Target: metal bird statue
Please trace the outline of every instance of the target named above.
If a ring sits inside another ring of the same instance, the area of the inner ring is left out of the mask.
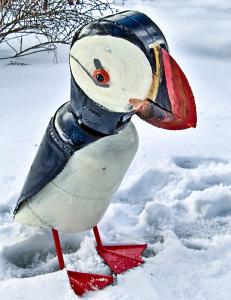
[[[118,188],[138,148],[138,134],[130,118],[135,114],[148,123],[161,128],[172,130],[184,129],[196,126],[196,110],[192,92],[184,73],[169,53],[169,49],[165,38],[158,26],[144,14],[136,11],[125,11],[99,19],[81,28],[74,36],[70,51],[71,87],[70,101],[62,105],[51,119],[30,170],[15,209],[14,214],[15,221],[32,226],[52,229],[60,270],[65,267],[58,231],[69,232],[81,232],[93,228],[99,254],[116,274],[120,273],[143,263],[141,254],[147,245],[120,245],[106,246],[102,244],[97,225],[103,216],[113,195]],[[113,277],[109,276],[67,271],[71,285],[77,295],[81,295],[88,290],[100,289],[113,282]]]

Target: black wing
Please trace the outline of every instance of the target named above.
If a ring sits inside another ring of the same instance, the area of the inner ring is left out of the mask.
[[[73,153],[79,149],[104,136],[96,132],[89,131],[87,128],[79,124],[77,119],[72,113],[68,102],[59,108],[54,117],[50,121],[36,155],[28,174],[15,208],[14,213],[15,215],[22,203],[36,194],[60,173],[64,168]],[[58,126],[58,132],[55,126]],[[62,133],[62,139],[60,134],[58,133]],[[54,120],[56,120],[55,125]]]

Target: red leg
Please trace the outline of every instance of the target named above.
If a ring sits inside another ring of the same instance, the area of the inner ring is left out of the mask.
[[[102,244],[99,232],[97,226],[93,226],[93,230],[97,244],[96,248],[99,254],[116,274],[119,274],[131,268],[132,268],[136,267],[144,262],[141,257],[141,254],[147,246],[147,244],[137,245],[122,245],[106,246],[102,245]]]
[[[76,272],[67,270],[67,272],[71,286],[76,294],[78,295],[82,295],[83,294],[87,291],[101,289],[106,286],[113,283],[113,277],[109,276],[93,274]],[[58,259],[59,266],[61,270],[65,268],[64,260],[63,257],[62,250],[58,233],[58,231],[54,229],[52,229],[52,233],[54,241],[56,251]]]
[[[57,256],[60,269],[61,270],[65,268],[65,266],[63,256],[62,250],[59,237],[58,232],[57,230],[53,229],[52,228],[52,233],[54,241],[56,252]]]
[[[98,228],[99,227],[95,226],[94,225],[93,230],[97,244],[97,248],[102,247],[102,243],[98,229]]]

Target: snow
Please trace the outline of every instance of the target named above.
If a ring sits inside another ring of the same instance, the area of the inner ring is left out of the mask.
[[[136,118],[134,121],[139,133],[140,143],[138,152],[121,186],[99,226],[104,241],[110,243],[147,242],[149,247],[144,254],[145,264],[118,276],[116,284],[108,287],[101,291],[84,294],[83,299],[95,299],[194,300],[229,300],[231,296],[231,182],[230,95],[231,39],[230,35],[231,21],[231,4],[229,0],[133,1],[129,0],[126,7],[145,12],[156,21],[166,35],[172,54],[187,75],[195,95],[198,113],[198,128],[179,132],[170,132],[153,127]],[[1,149],[0,164],[1,168],[0,179],[0,299],[23,299],[27,300],[38,299],[77,299],[69,286],[65,271],[59,271],[50,232],[38,230],[17,224],[12,221],[12,212],[24,180],[49,120],[59,106],[69,99],[69,80],[68,49],[63,47],[59,49],[59,64],[54,64],[52,56],[41,54],[17,60],[28,65],[8,65],[9,61],[0,61],[0,141]],[[96,252],[94,239],[91,231],[80,234],[61,234],[61,238],[67,269],[102,274],[111,273]]]

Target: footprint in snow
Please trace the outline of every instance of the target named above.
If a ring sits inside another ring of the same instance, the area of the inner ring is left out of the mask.
[[[201,165],[208,165],[211,163],[216,164],[221,163],[225,164],[229,163],[225,160],[224,160],[217,158],[208,158],[188,156],[183,157],[177,156],[172,159],[176,166],[183,169],[195,169],[199,167]]]

